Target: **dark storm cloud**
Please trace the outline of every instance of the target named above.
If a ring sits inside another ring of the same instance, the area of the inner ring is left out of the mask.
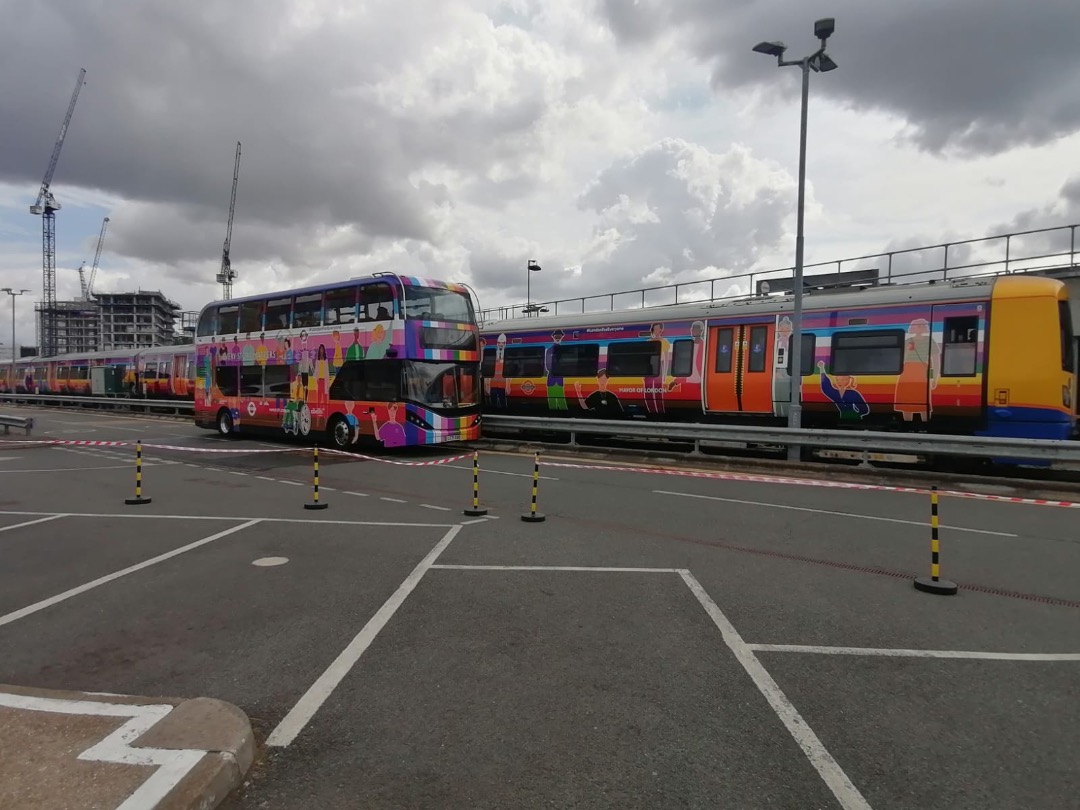
[[[407,89],[421,100],[410,102],[392,82],[424,54],[444,23],[440,3],[376,19],[295,19],[304,6],[282,0],[235,0],[226,4],[84,0],[79,2],[0,0],[0,119],[4,122],[0,180],[27,186],[29,196],[39,184],[80,66],[88,71],[52,188],[62,203],[65,185],[100,189],[124,199],[171,205],[185,221],[178,231],[211,227],[206,239],[180,246],[181,237],[161,230],[133,232],[134,223],[113,219],[111,248],[163,261],[220,253],[237,139],[243,142],[236,220],[257,223],[266,231],[349,225],[372,237],[431,239],[436,235],[430,207],[446,202],[447,189],[415,181],[410,174],[426,166],[446,164],[480,173],[494,160],[508,160],[529,144],[516,137],[543,114],[543,103],[524,98],[517,105],[433,110],[424,101],[434,81],[447,81],[447,94],[469,78],[418,76]],[[273,238],[246,246],[253,259],[282,253]]]
[[[828,50],[840,66],[835,72],[811,77],[813,97],[826,96],[857,109],[882,111],[906,118],[911,128],[908,136],[923,149],[933,152],[953,151],[966,154],[996,153],[1021,144],[1039,145],[1080,129],[1080,51],[1074,42],[1080,27],[1080,4],[1073,0],[1041,0],[1024,4],[1009,0],[905,0],[893,3],[840,0],[807,4],[798,0],[729,1],[718,5],[714,0],[638,0],[634,3],[605,0],[600,6],[613,32],[629,45],[677,29],[692,52],[713,66],[713,83],[718,89],[757,86],[772,94],[797,95],[799,73],[792,67],[779,75],[774,61],[750,50],[758,41],[785,41],[790,59],[808,55],[816,48],[813,20],[830,15],[838,22]]]

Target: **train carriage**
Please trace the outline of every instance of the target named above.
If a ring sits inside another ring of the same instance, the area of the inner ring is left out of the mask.
[[[800,400],[806,426],[866,426],[1008,437],[1069,438],[1076,423],[1074,341],[1065,285],[1055,279],[1015,275],[924,284],[908,284],[806,294],[802,333]],[[778,424],[786,419],[791,400],[790,356],[793,326],[791,296],[756,297],[619,312],[509,320],[482,325],[485,408],[492,413],[709,421]]]

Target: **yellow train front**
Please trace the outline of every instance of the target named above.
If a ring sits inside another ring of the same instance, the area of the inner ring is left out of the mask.
[[[924,284],[906,284],[813,293],[804,297],[800,397],[806,426],[909,430],[948,434],[1043,439],[1071,439],[1076,425],[1074,339],[1065,284],[1046,277],[1012,275]],[[485,409],[495,413],[782,425],[786,421],[793,385],[788,371],[793,327],[791,296],[766,296],[628,311],[507,320],[484,325]]]

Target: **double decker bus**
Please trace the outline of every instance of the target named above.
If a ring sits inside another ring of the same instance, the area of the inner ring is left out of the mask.
[[[196,332],[195,424],[227,436],[250,430],[270,430],[301,437],[323,437],[329,445],[343,450],[361,443],[389,448],[478,439],[480,432],[480,364],[479,331],[469,290],[464,285],[389,273],[336,283],[215,302],[201,311]]]

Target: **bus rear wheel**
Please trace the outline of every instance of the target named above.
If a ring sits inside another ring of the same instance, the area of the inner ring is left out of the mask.
[[[218,411],[217,420],[217,429],[220,435],[224,437],[228,437],[234,435],[234,424],[232,416],[228,410],[224,408]]]
[[[351,445],[351,431],[347,422],[344,418],[339,415],[331,418],[326,431],[327,436],[330,446],[338,450],[348,450]]]

